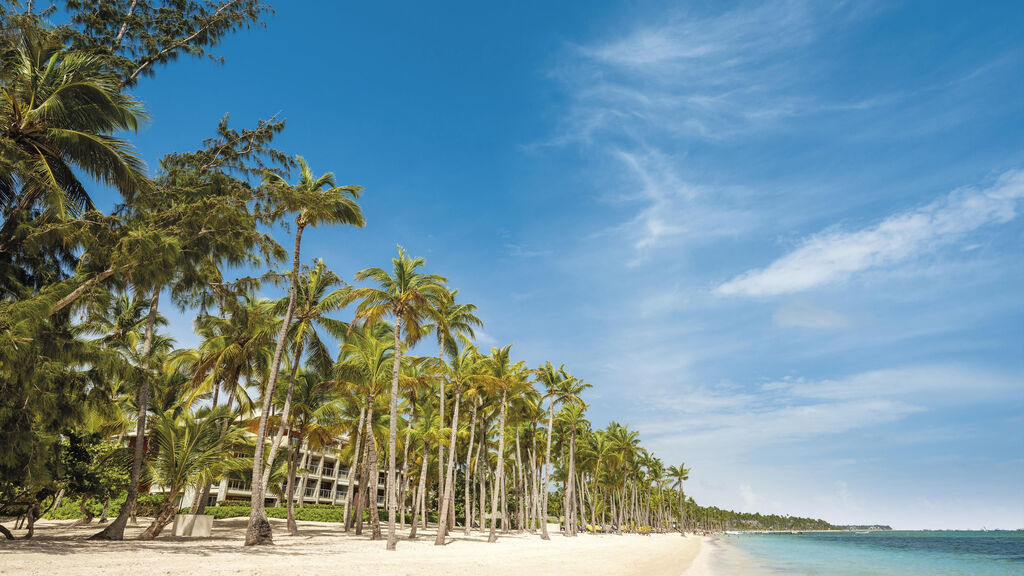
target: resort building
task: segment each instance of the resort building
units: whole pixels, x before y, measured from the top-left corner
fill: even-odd
[[[294,489],[296,505],[309,504],[343,505],[350,491],[349,476],[350,469],[342,464],[340,449],[344,442],[344,438],[333,445],[315,451],[305,441],[300,449],[299,462]],[[224,478],[210,489],[207,506],[213,506],[226,501],[249,501],[251,497],[251,482]],[[384,506],[386,490],[386,469],[378,469],[377,506]],[[280,506],[285,504],[276,490],[267,490],[265,506]],[[195,488],[190,488],[179,496],[179,506],[188,506],[195,497]],[[165,488],[155,483],[143,488],[143,492],[154,493],[166,492]],[[353,489],[358,494],[358,473],[352,475],[351,482],[357,486]],[[129,446],[134,446],[135,438],[133,433],[126,439]],[[287,458],[287,452],[282,449],[277,455],[278,460]],[[296,444],[298,438],[291,438],[292,446]]]
[[[295,503],[343,505],[349,491],[349,468],[342,465],[339,451],[333,447],[327,447],[319,451],[313,450],[306,443],[300,448],[298,472],[296,476]],[[251,494],[250,482],[245,482],[223,479],[218,486],[214,486],[211,490],[208,505],[214,505],[218,502],[237,500],[249,501]],[[386,470],[380,470],[377,489],[377,503],[383,507],[385,500]],[[268,490],[266,506],[284,505],[278,496]],[[352,482],[358,485],[358,474],[353,474]],[[192,494],[187,494],[183,501],[190,501]],[[279,453],[278,458],[285,457],[283,453]]]

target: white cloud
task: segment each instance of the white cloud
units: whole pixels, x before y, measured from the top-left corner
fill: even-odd
[[[1018,205],[1024,196],[1024,171],[1016,170],[1004,173],[990,187],[959,189],[924,207],[892,215],[874,226],[855,231],[829,230],[808,238],[798,248],[764,268],[749,271],[718,286],[714,293],[721,295],[768,296],[799,292],[842,281],[859,272],[892,265],[912,258],[936,247],[956,241],[968,233],[984,226],[1008,222],[1017,216]]]

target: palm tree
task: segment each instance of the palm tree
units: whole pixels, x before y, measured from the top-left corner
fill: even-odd
[[[667,475],[669,480],[673,481],[673,486],[678,488],[679,494],[679,531],[685,534],[685,524],[686,520],[685,509],[685,497],[682,483],[687,480],[690,469],[685,467],[685,463],[681,462],[679,466],[670,466],[667,471]]]
[[[447,468],[444,479],[440,485],[444,486],[443,495],[439,504],[439,516],[438,529],[435,539],[435,545],[444,545],[449,513],[454,505],[454,469],[460,406],[464,386],[482,379],[485,366],[484,359],[475,346],[467,346],[453,358],[450,366],[445,365],[447,375],[452,381],[454,388],[454,404],[448,448]],[[438,458],[439,465],[445,460]],[[467,510],[467,524],[469,520],[469,511]]]
[[[413,344],[421,337],[423,320],[431,301],[438,301],[444,288],[445,279],[441,276],[417,272],[426,262],[421,258],[410,258],[400,246],[397,258],[393,259],[393,274],[379,268],[368,268],[356,273],[356,281],[372,280],[377,286],[358,288],[352,291],[350,301],[360,301],[356,310],[356,319],[365,325],[374,323],[388,316],[395,318],[394,335],[394,353],[389,415],[388,462],[387,482],[388,528],[387,550],[395,550],[397,545],[397,535],[395,521],[397,506],[396,458],[399,386],[403,333],[406,344]]]
[[[0,232],[0,251],[6,248],[15,228],[25,213],[41,202],[44,214],[63,219],[95,208],[77,173],[76,169],[128,196],[149,187],[143,164],[126,141],[112,135],[122,131],[134,131],[145,117],[141,103],[120,90],[117,76],[103,57],[65,48],[58,40],[41,31],[24,29],[15,51],[3,66],[0,96],[0,204],[5,220]]]
[[[349,493],[346,499],[344,512],[345,520],[344,531],[348,530],[350,519],[349,512],[350,504],[355,496],[354,482],[361,456],[360,445],[376,442],[371,434],[366,434],[365,430],[372,430],[378,396],[384,393],[390,375],[394,354],[392,328],[383,322],[366,328],[352,326],[341,348],[338,361],[335,368],[337,381],[355,394],[357,402],[361,404],[359,423],[355,431],[355,447],[348,477]],[[360,498],[357,502],[356,517],[361,518],[362,511],[361,504],[364,493],[360,493]],[[359,474],[362,489],[369,482],[368,474]],[[374,493],[372,501],[375,507],[376,498]],[[375,480],[377,474],[374,469],[373,474]]]
[[[321,450],[325,446],[331,444],[338,434],[340,417],[340,391],[335,382],[324,379],[321,372],[305,370],[295,376],[288,433],[289,441],[294,440],[294,448],[290,452],[285,494],[287,513],[287,526],[291,535],[298,535],[298,530],[294,515],[294,500],[299,448],[307,444],[310,450]]]
[[[334,362],[316,329],[321,328],[339,340],[343,338],[349,327],[342,322],[326,317],[327,313],[334,312],[342,308],[347,286],[331,289],[342,284],[341,280],[318,259],[310,270],[299,278],[298,296],[290,332],[292,365],[287,391],[284,396],[279,426],[271,446],[268,461],[272,463],[290,426],[291,403],[299,367],[304,351],[309,350],[309,362],[321,375],[330,374]],[[293,494],[288,494],[289,506],[293,505]],[[294,520],[288,529],[293,529]]]
[[[149,462],[153,477],[168,490],[165,501],[152,523],[139,538],[144,539],[154,539],[171,519],[175,511],[175,502],[178,496],[188,488],[226,472],[232,464],[238,465],[238,459],[231,458],[232,451],[237,448],[242,438],[242,428],[232,426],[226,435],[221,435],[222,423],[232,419],[233,415],[222,407],[204,414],[195,415],[189,410],[172,409],[159,414],[154,420],[151,435],[154,456]]]
[[[492,348],[489,360],[490,373],[480,377],[486,386],[495,394],[500,393],[500,413],[498,427],[499,440],[497,452],[497,460],[495,484],[495,488],[491,498],[491,522],[488,542],[492,543],[497,541],[496,529],[499,497],[504,481],[505,441],[506,415],[509,396],[520,393],[526,386],[528,372],[522,362],[513,364],[510,359],[511,344],[502,348]]]
[[[336,186],[333,174],[329,173],[315,178],[304,158],[297,156],[296,161],[300,168],[300,180],[295,186],[291,186],[278,174],[269,171],[264,178],[264,184],[271,192],[278,210],[285,213],[296,213],[295,222],[296,227],[288,302],[283,321],[277,336],[277,342],[268,377],[257,430],[252,483],[251,510],[245,541],[246,546],[272,543],[272,531],[264,510],[265,492],[269,476],[262,473],[264,444],[267,434],[267,424],[277,378],[296,304],[300,271],[300,254],[302,233],[307,226],[315,227],[321,224],[345,224],[363,227],[365,221],[357,201],[362,188],[355,186]]]
[[[446,356],[453,358],[458,355],[459,341],[475,337],[474,328],[482,328],[482,322],[476,315],[476,306],[472,304],[456,304],[457,290],[440,290],[436,298],[426,310],[426,315],[432,322],[425,327],[435,332],[439,348],[438,360],[443,363]],[[438,446],[438,496],[445,492],[445,481],[443,475],[445,463],[443,447]],[[444,429],[446,420],[445,404],[446,400],[445,379],[441,377],[439,384],[440,427]],[[441,540],[448,528],[446,523],[439,531]],[[439,497],[437,506],[441,506],[443,498]],[[439,519],[442,515],[439,507],[437,511]],[[449,505],[454,505],[452,500]],[[451,519],[448,515],[444,517]]]
[[[571,378],[566,372],[564,364],[556,370],[550,362],[547,362],[536,371],[537,378],[544,388],[549,401],[546,449],[543,478],[543,488],[541,492],[541,538],[548,541],[549,537],[547,529],[548,507],[548,496],[551,461],[551,449],[552,433],[554,422],[554,405],[560,401],[560,392],[562,383]]]
[[[566,488],[564,494],[563,512],[565,517],[566,527],[565,536],[576,536],[576,507],[575,503],[576,493],[576,440],[579,430],[586,424],[585,415],[587,405],[581,401],[572,401],[565,403],[559,413],[559,422],[569,431],[569,456],[567,469]],[[567,384],[572,385],[570,380]]]

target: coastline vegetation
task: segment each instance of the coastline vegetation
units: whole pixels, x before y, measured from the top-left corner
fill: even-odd
[[[455,530],[487,532],[490,543],[509,531],[532,531],[547,539],[549,518],[561,522],[563,533],[743,529],[828,529],[821,520],[745,514],[698,506],[684,491],[690,470],[682,463],[668,465],[642,447],[638,431],[614,421],[601,428],[587,420],[586,383],[561,365],[527,366],[509,345],[483,350],[473,340],[482,323],[473,304],[459,301],[458,290],[400,247],[390,266],[343,273],[301,253],[303,235],[331,230],[340,240],[364,225],[359,186],[339,185],[331,173],[315,174],[304,159],[274,147],[285,121],[274,117],[239,130],[225,117],[194,151],[167,153],[152,172],[143,165],[129,137],[148,117],[132,90],[183,55],[208,56],[225,34],[260,24],[271,7],[257,0],[163,2],[148,0],[69,0],[56,8],[34,11],[33,3],[7,3],[0,10],[0,148],[0,283],[0,517],[24,516],[30,538],[38,517],[99,519],[95,539],[122,540],[125,526],[137,516],[153,518],[142,538],[156,538],[178,511],[248,516],[247,546],[273,543],[270,517],[285,517],[293,535],[302,519],[332,521],[396,548],[399,532],[438,523],[436,544],[445,544]],[[301,506],[293,496],[306,488],[299,446],[340,446],[359,495],[339,507]],[[180,347],[165,330],[167,305],[193,312],[197,347]],[[211,487],[225,477],[250,483],[251,501],[206,509]],[[98,210],[92,181],[117,192],[112,210]],[[385,509],[376,507],[377,477],[385,471]],[[280,300],[265,296],[274,286],[288,291]],[[284,506],[266,508],[268,495],[283,499]],[[142,493],[151,484],[162,487],[164,495]],[[277,242],[288,235],[291,251]]]

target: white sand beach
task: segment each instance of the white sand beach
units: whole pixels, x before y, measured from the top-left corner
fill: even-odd
[[[274,520],[275,546],[250,548],[242,547],[246,518],[216,520],[212,537],[207,539],[174,538],[165,534],[154,541],[93,542],[85,539],[99,529],[96,524],[71,528],[72,521],[39,521],[33,540],[0,541],[0,574],[70,574],[145,575],[200,574],[208,575],[295,574],[304,576],[345,573],[420,576],[463,575],[514,576],[548,574],[582,574],[586,576],[672,575],[703,576],[710,573],[711,560],[701,551],[715,546],[701,546],[707,538],[675,534],[639,535],[583,535],[570,539],[554,533],[548,543],[533,534],[503,535],[497,544],[486,543],[486,535],[463,536],[460,530],[446,547],[434,547],[431,529],[415,540],[400,539],[397,552],[386,552],[384,542],[342,533],[336,523],[299,522],[301,535],[294,537],[285,535],[284,520]],[[147,524],[141,517],[138,527],[128,526],[126,538],[134,538]]]

